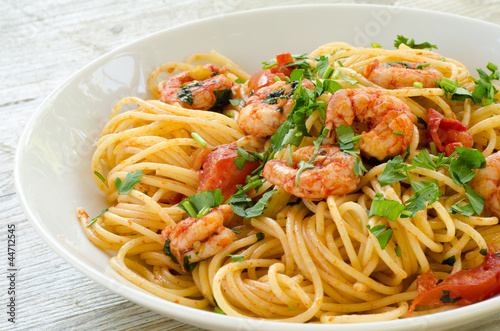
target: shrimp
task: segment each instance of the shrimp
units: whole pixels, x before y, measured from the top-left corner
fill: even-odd
[[[288,83],[284,81],[278,81],[269,86],[264,86],[258,89],[252,97],[250,97],[246,105],[241,111],[237,119],[237,123],[245,133],[257,137],[268,137],[275,133],[281,124],[286,121],[287,116],[291,111],[295,103],[292,97],[299,82],[294,82]],[[315,87],[309,80],[303,80],[302,85],[310,90]]]
[[[330,130],[335,127],[352,125],[356,121],[361,127],[367,126],[368,132],[362,131],[362,138],[359,143],[359,147],[361,151],[365,156],[377,158],[379,160],[383,160],[388,156],[394,156],[400,154],[405,151],[410,144],[414,133],[413,115],[410,109],[403,101],[384,92],[378,89],[370,88],[362,89],[345,89],[339,90],[332,95],[329,101],[326,111],[326,127]]]
[[[485,207],[498,217],[500,217],[500,151],[486,157],[486,167],[478,170],[476,176],[470,181],[470,187],[485,199]]]
[[[356,176],[354,169],[356,157],[343,152],[337,147],[325,145],[320,147],[317,155],[312,163],[314,168],[304,170],[299,176],[297,187],[296,182],[296,176],[298,172],[298,165],[301,160],[310,161],[316,146],[308,146],[297,149],[292,155],[293,166],[291,166],[284,162],[275,159],[267,162],[263,170],[262,176],[271,183],[280,187],[289,193],[298,197],[315,200],[321,200],[333,195],[339,195],[351,193],[356,190],[361,178]]]
[[[200,218],[188,218],[179,222],[174,226],[168,226],[161,232],[161,238],[165,240],[169,239],[170,243],[170,251],[184,269],[190,264],[213,256],[231,243],[235,236],[234,232],[224,226],[224,224],[228,224],[234,214],[230,205],[222,205],[218,208],[214,208],[207,214]]]
[[[234,97],[238,98],[240,94],[240,84],[234,82],[225,76],[226,69],[210,64],[202,66],[197,66],[172,77],[167,80],[160,82],[158,88],[160,92],[160,101],[170,104],[178,103],[185,108],[203,110],[220,110],[225,106],[229,104],[229,100]]]
[[[434,81],[441,81],[443,74],[437,69],[425,63],[417,62],[414,63],[398,61],[393,61],[380,65],[379,61],[376,59],[366,66],[364,74],[367,79],[380,86],[387,89],[395,89],[407,87],[413,87],[415,82],[421,83],[424,88],[428,88],[437,87]]]

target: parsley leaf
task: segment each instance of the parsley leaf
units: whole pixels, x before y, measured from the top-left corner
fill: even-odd
[[[265,238],[265,234],[262,232],[258,232],[257,234],[256,232],[257,242],[263,240]]]
[[[491,71],[491,75],[487,75],[482,69],[476,69],[481,79],[475,81],[476,86],[472,94],[472,98],[475,103],[484,106],[494,103],[498,102],[498,99],[493,96],[498,92],[498,91],[491,82],[493,80],[497,80],[500,78],[500,74],[498,70],[498,66],[488,62],[486,68]]]
[[[461,297],[450,298],[450,292],[446,290],[442,290],[443,294],[440,299],[442,303],[455,303],[461,299],[463,298]]]
[[[95,170],[94,173],[104,184],[106,181],[105,177],[100,173],[99,172]]]
[[[237,155],[241,156],[234,159],[234,164],[237,166],[238,170],[242,170],[242,169],[247,161],[252,162],[259,160],[261,160],[261,156],[257,153],[251,152],[252,151],[247,151],[237,146],[236,145],[237,151]]]
[[[241,97],[236,99],[231,99],[229,100],[230,104],[234,106],[238,106],[241,102]]]
[[[188,86],[182,85],[180,88],[180,92],[177,92],[177,97],[182,101],[188,104],[189,105],[193,105],[193,101],[194,101],[193,95]]]
[[[409,63],[402,61],[389,61],[385,63],[384,63],[383,67],[389,67],[393,65],[394,64],[398,64],[403,66],[407,68],[408,69],[413,69],[413,68]]]
[[[382,193],[377,193],[374,198],[369,212],[369,217],[374,216],[378,216],[385,217],[389,219],[394,222],[399,216],[404,209],[405,211],[405,206],[398,202],[399,201],[389,200],[383,197]]]
[[[458,81],[454,81],[447,78],[443,77],[440,82],[435,81],[434,83],[438,86],[444,91],[447,98],[451,101],[463,101],[467,98],[472,98],[472,94],[466,89],[461,87],[461,85]]]
[[[465,199],[463,199],[452,205],[450,210],[452,214],[459,213],[467,217],[473,215],[475,211],[471,203],[470,202],[466,204],[460,205],[459,204]]]
[[[364,166],[359,156],[355,158],[357,159],[356,160],[354,166],[354,170],[355,174],[357,177],[361,176],[365,171],[365,173],[368,172],[367,168]]]
[[[340,73],[340,77],[345,81],[353,85],[360,83],[357,80],[353,79],[351,79],[345,74],[341,71],[339,71]]]
[[[399,155],[394,158],[386,163],[384,170],[378,179],[379,183],[383,186],[404,180],[408,177],[402,173],[406,170],[407,166],[403,161],[400,155]]]
[[[443,77],[440,82],[435,82],[445,93],[447,97],[452,101],[463,101],[467,98],[472,99],[477,104],[484,106],[498,102],[498,98],[493,97],[499,92],[492,83],[492,80],[498,80],[500,77],[500,73],[497,66],[488,62],[487,67],[491,72],[491,74],[487,74],[480,68],[476,69],[479,75],[479,79],[474,79],[475,87],[472,93],[461,87],[460,83]]]
[[[422,210],[426,208],[426,203],[431,204],[438,200],[443,194],[439,189],[439,187],[436,181],[432,180],[433,181],[415,182],[411,181],[415,194],[411,197],[405,201],[406,210],[411,212],[411,217],[413,218],[419,210]],[[414,187],[415,183],[421,183],[416,185]],[[417,188],[417,190],[414,189]]]
[[[446,264],[447,265],[452,266],[454,265],[456,261],[456,258],[453,254],[452,256],[442,261],[442,264]]]
[[[142,175],[143,175],[143,171],[142,170],[140,171],[131,172],[127,173],[127,174],[124,182],[122,182],[121,178],[117,177],[114,183],[118,194],[125,194],[125,195],[131,192],[134,187],[139,183],[140,183]]]
[[[216,306],[213,311],[216,313],[225,315],[225,313],[220,307]]]
[[[227,88],[228,89],[224,89],[213,91],[212,92],[215,96],[215,101],[213,106],[209,109],[207,110],[212,111],[219,111],[223,109],[226,106],[230,104],[230,101],[233,96],[233,93],[231,89]]]
[[[192,272],[198,264],[198,262],[189,263],[189,261],[191,258],[191,256],[189,255],[185,255],[183,258],[183,268],[188,272]]]
[[[396,246],[395,250],[396,256],[400,257],[402,255],[401,252],[400,247],[398,246]]]
[[[262,214],[265,208],[268,201],[271,197],[277,190],[273,190],[265,193],[262,196],[259,200],[255,202],[244,193],[240,193],[238,198],[233,199],[229,204],[234,212],[238,215],[247,218],[251,218],[259,216]],[[245,194],[246,198],[242,197],[241,194]],[[237,191],[233,197],[238,193]]]
[[[465,185],[466,191],[466,195],[469,200],[470,203],[473,210],[479,215],[482,213],[484,207],[485,201],[485,199],[467,185]]]
[[[449,172],[452,179],[458,185],[463,186],[471,180],[476,174],[471,169],[477,169],[486,167],[486,161],[482,153],[476,149],[470,148],[456,147],[455,151],[456,150],[459,156],[458,158],[452,158],[450,162]]]
[[[412,165],[427,169],[434,170],[437,168],[427,149],[424,149],[416,155],[415,156],[412,161]]]
[[[232,258],[230,259],[234,262],[238,262],[241,261],[245,259],[245,255],[235,255],[227,254],[225,255]]]
[[[426,42],[418,44],[415,43],[414,39],[405,38],[403,35],[397,35],[397,39],[395,40],[394,41],[394,47],[398,48],[401,44],[403,44],[411,48],[416,49],[427,49],[432,50],[433,48],[437,49],[437,46]]]
[[[387,229],[385,225],[377,225],[372,228],[370,225],[367,225],[368,230],[373,234],[374,234],[378,241],[380,245],[381,249],[385,249],[386,246],[391,238],[393,233],[393,229]]]
[[[100,214],[92,219],[91,222],[88,223],[87,226],[88,227],[92,226],[98,219],[100,217],[107,211],[110,209],[108,208],[106,208],[102,210]]]
[[[339,148],[344,152],[353,156],[356,156],[356,159],[354,167],[354,171],[356,176],[361,176],[365,172],[369,172],[363,164],[361,158],[359,157],[360,151],[359,149],[354,149],[355,144],[363,137],[361,136],[355,136],[354,132],[351,126],[344,127],[346,126],[341,125],[335,129],[338,138]]]
[[[221,194],[221,189],[215,189],[217,190],[206,191],[200,192],[195,194],[190,197],[183,200],[178,204],[178,207],[187,212],[190,217],[197,218],[203,217],[205,215],[209,212],[210,208],[215,208],[220,206],[224,199]],[[204,211],[201,213],[199,212]]]
[[[174,263],[179,263],[178,261],[171,251],[170,246],[170,238],[166,238],[163,249],[163,251],[165,255],[170,257]]]
[[[327,135],[329,131],[328,129],[324,129],[323,132],[314,143],[315,149],[310,159],[306,162],[305,163],[303,159],[299,164],[299,168],[296,175],[295,182],[297,188],[299,185],[299,179],[300,175],[303,171],[307,169],[314,168],[313,163],[317,155],[322,142]]]

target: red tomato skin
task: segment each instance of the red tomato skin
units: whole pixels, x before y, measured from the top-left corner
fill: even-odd
[[[288,67],[281,68],[285,65],[294,61],[293,56],[289,53],[277,54],[276,59],[277,64],[275,67],[258,71],[251,76],[248,83],[248,89],[251,91],[255,91],[260,88],[265,86],[269,86],[275,82],[274,77],[279,77],[281,81],[289,77],[294,68]]]
[[[246,162],[243,168],[240,171],[234,163],[235,158],[239,157],[237,154],[237,150],[235,144],[224,144],[216,147],[214,151],[205,156],[202,163],[202,170],[199,170],[199,183],[198,192],[218,189],[222,190],[222,196],[224,196],[225,200],[237,191],[236,185],[245,183],[246,176],[248,175],[259,166],[259,162]]]
[[[432,108],[428,108],[428,119],[427,123],[428,131],[426,132],[428,141],[433,141],[436,145],[438,152],[442,153],[444,152],[448,156],[454,152],[456,147],[460,147],[471,148],[473,143],[472,135],[465,130],[467,130],[467,126],[457,120],[444,118],[444,116]]]
[[[462,270],[450,276],[440,284],[431,269],[418,277],[418,289],[419,295],[413,302],[408,312],[407,316],[409,317],[417,305],[436,306],[449,305],[462,306],[471,304],[488,298],[500,293],[500,258],[495,254],[499,251],[496,246],[490,245],[483,264],[472,269],[466,270]],[[444,293],[443,291],[448,291],[450,299],[461,298],[453,303],[445,303],[440,300]]]

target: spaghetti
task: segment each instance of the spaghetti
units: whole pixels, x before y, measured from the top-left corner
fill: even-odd
[[[118,252],[110,261],[114,270],[133,283],[164,299],[190,307],[220,312],[233,316],[289,322],[351,323],[388,320],[406,317],[413,300],[421,294],[416,276],[432,271],[441,281],[462,270],[480,266],[492,245],[500,243],[498,216],[474,203],[482,182],[469,184],[456,170],[468,152],[478,150],[487,158],[499,149],[500,105],[495,102],[475,102],[471,95],[476,85],[465,65],[431,51],[411,48],[403,44],[394,50],[354,47],[344,43],[331,43],[320,47],[307,56],[279,56],[262,71],[250,77],[235,63],[216,52],[194,55],[182,63],[167,63],[158,67],[149,78],[149,87],[156,101],[127,97],[117,102],[100,136],[91,163],[95,181],[112,205],[91,221],[83,208],[78,209],[79,220],[89,240],[99,248]],[[342,90],[357,91],[374,91],[368,102],[377,102],[381,93],[407,108],[410,120],[407,133],[392,132],[401,148],[377,159],[359,149],[371,127],[370,119],[346,122],[347,136],[333,123],[329,131],[324,127],[332,107],[331,96]],[[284,168],[294,170],[291,179],[298,187],[321,166],[318,162],[328,151],[321,144],[338,146],[338,152],[352,158],[352,177],[359,183],[340,195],[298,197],[283,188],[278,170],[272,184],[260,176],[265,163],[280,162]],[[220,172],[205,173],[213,164],[207,161],[207,154],[219,150],[232,154],[231,163],[239,158],[242,164],[227,177],[233,188],[221,198],[234,207],[237,194],[248,194],[246,204],[253,205],[266,194],[260,214],[244,211],[248,217],[234,216],[228,224],[218,205],[188,218],[180,200],[225,184],[200,189],[201,176],[218,177]],[[215,248],[192,234],[195,225],[185,228],[185,233],[175,232],[184,221],[209,223],[210,217],[223,218],[216,231],[209,234]],[[258,137],[246,134],[238,124],[243,121],[250,126],[268,125],[274,132]],[[444,302],[440,305],[418,306],[412,317],[453,308]],[[275,139],[287,122],[289,131],[306,133],[299,141],[281,136],[282,147]],[[256,162],[239,184],[230,181],[246,162]],[[254,120],[243,109],[255,103],[254,112],[270,106]],[[299,162],[292,159],[303,148],[310,148],[311,155]],[[185,76],[175,83],[172,78],[158,82],[160,76],[179,72]],[[393,81],[403,77],[400,86],[387,86],[387,74]],[[260,184],[241,191],[244,185],[256,177]],[[212,255],[196,259],[205,244]],[[453,82],[454,90],[446,89],[443,82]],[[187,246],[172,253],[183,239]],[[209,62],[212,66],[196,66],[199,61]],[[386,141],[381,139],[379,148],[386,148]],[[404,81],[411,70],[410,85]],[[193,104],[207,106],[190,109]],[[222,237],[230,240],[221,245]]]

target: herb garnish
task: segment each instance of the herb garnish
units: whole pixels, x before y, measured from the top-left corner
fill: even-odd
[[[182,101],[186,103],[191,106],[193,105],[194,98],[192,93],[188,86],[182,85],[180,88],[180,92],[177,92],[177,97]]]
[[[378,216],[385,217],[389,219],[394,222],[405,209],[405,206],[398,202],[399,201],[389,200],[383,197],[382,193],[377,193],[374,198],[369,212],[369,217],[374,216]]]
[[[443,294],[440,299],[442,303],[455,303],[461,299],[463,298],[461,297],[450,298],[450,292],[446,290],[442,290]]]
[[[498,102],[498,98],[493,97],[499,92],[492,83],[492,81],[500,79],[500,73],[496,64],[488,63],[486,67],[492,72],[488,75],[480,68],[476,69],[479,75],[479,79],[475,79],[471,77],[475,84],[474,92],[470,92],[466,89],[462,88],[460,83],[444,77],[440,82],[435,82],[445,93],[446,97],[451,101],[463,101],[467,98],[472,99],[474,103],[483,106]]]
[[[100,217],[107,211],[110,209],[108,208],[106,208],[102,210],[100,214],[92,219],[91,222],[88,223],[86,227],[89,227],[93,225],[98,219]]]
[[[369,172],[363,164],[361,159],[359,155],[361,150],[353,148],[357,144],[362,137],[361,135],[355,137],[354,131],[351,126],[344,127],[346,126],[341,125],[335,129],[338,138],[338,142],[340,150],[346,153],[356,157],[356,161],[354,167],[354,171],[356,176],[361,176],[365,172]]]
[[[245,255],[236,255],[226,254],[226,256],[230,257],[233,262],[237,262],[241,261],[245,259]]]
[[[258,232],[257,234],[256,232],[257,242],[263,240],[265,238],[265,234],[262,232]]]
[[[378,180],[382,187],[405,179],[409,182],[415,194],[401,205],[405,207],[401,214],[402,217],[414,217],[418,211],[426,208],[426,206],[431,204],[438,200],[443,194],[440,190],[437,181],[433,180],[425,181],[414,181],[410,179],[409,170],[416,166],[428,169],[435,170],[440,167],[446,167],[451,178],[456,184],[465,188],[465,194],[469,201],[467,204],[459,205],[462,201],[458,202],[452,206],[450,212],[455,213],[460,213],[466,216],[470,216],[474,213],[480,215],[484,207],[484,199],[466,184],[475,176],[473,169],[484,168],[486,163],[484,156],[478,150],[471,148],[456,147],[455,152],[446,158],[444,152],[438,156],[431,156],[427,150],[420,151],[413,159],[411,166],[405,163],[399,155],[387,162],[385,167]],[[380,202],[378,200],[375,204],[374,215],[388,217],[383,215],[383,211],[378,211]],[[384,207],[389,204],[384,202],[382,206]]]
[[[100,173],[98,171],[94,170],[94,174],[104,183],[106,182],[106,180],[104,176]]]
[[[397,39],[395,40],[394,41],[394,47],[398,48],[401,44],[403,44],[411,48],[416,49],[427,49],[432,50],[433,48],[437,49],[437,46],[426,42],[418,44],[415,43],[414,39],[405,38],[405,37],[401,35],[397,35]]]
[[[142,175],[143,175],[143,171],[139,171],[131,172],[127,173],[124,183],[119,176],[116,178],[114,184],[117,189],[117,193],[120,194],[125,194],[125,195],[131,192],[134,187],[139,183],[140,183]]]
[[[163,249],[163,251],[165,255],[170,257],[174,263],[179,263],[178,261],[171,251],[170,246],[170,238],[166,238]]]
[[[385,249],[386,246],[391,238],[393,233],[393,229],[389,229],[384,225],[377,225],[373,227],[369,225],[367,225],[368,230],[376,237],[379,243],[382,250]]]
[[[456,261],[456,257],[453,255],[448,258],[442,261],[442,264],[446,264],[447,265],[452,266],[454,265]]]
[[[228,89],[223,89],[214,91],[212,92],[215,96],[216,99],[213,106],[209,109],[207,110],[212,111],[219,111],[223,109],[226,106],[230,104],[230,101],[233,96],[233,91],[232,93],[231,89],[227,88]]]
[[[220,206],[224,199],[221,194],[221,189],[214,190],[201,192],[195,194],[190,197],[183,200],[178,204],[178,207],[187,212],[190,217],[196,218],[200,218],[204,216],[208,213],[210,208],[216,208]]]

